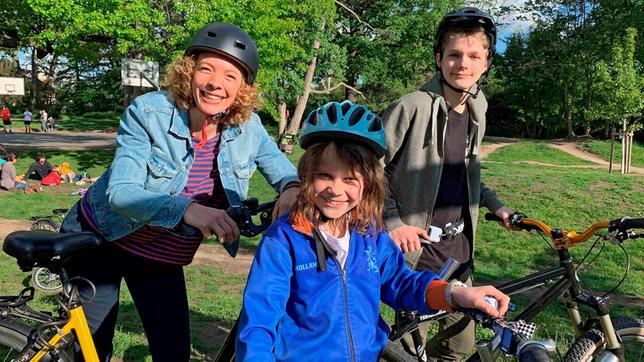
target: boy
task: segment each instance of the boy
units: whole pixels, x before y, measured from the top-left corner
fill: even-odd
[[[406,254],[407,263],[417,270],[428,270],[437,272],[449,256],[455,257],[464,266],[453,276],[471,285],[470,270],[472,266],[473,249],[479,205],[483,205],[504,219],[504,226],[509,227],[508,216],[513,212],[501,203],[492,192],[480,182],[480,164],[479,151],[485,128],[485,115],[487,103],[477,83],[488,69],[495,50],[496,26],[490,15],[476,8],[464,7],[445,16],[439,25],[434,43],[434,53],[439,73],[417,91],[409,94],[396,101],[387,109],[383,118],[388,149],[384,159],[385,169],[390,187],[385,203],[384,222],[393,240]],[[459,360],[474,347],[474,325],[470,319],[461,314],[454,314],[440,321],[438,335],[427,344],[429,359]],[[432,242],[422,248],[419,238],[430,240],[430,226],[434,231]],[[450,230],[456,235],[450,238],[436,237]]]

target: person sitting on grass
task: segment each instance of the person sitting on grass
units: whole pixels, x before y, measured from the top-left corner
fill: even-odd
[[[13,153],[8,153],[6,163],[2,166],[2,170],[0,176],[0,189],[10,191],[15,190],[19,190],[21,191],[27,188],[28,184],[17,179],[17,176],[15,166],[14,166],[17,161],[17,155]]]
[[[301,191],[289,213],[281,217],[269,227],[258,247],[245,290],[236,345],[236,361],[294,361],[317,360],[339,361],[354,360],[377,361],[387,342],[388,328],[379,315],[380,300],[395,309],[416,310],[422,313],[438,310],[453,311],[454,306],[479,309],[493,316],[501,316],[506,312],[510,298],[491,286],[464,287],[442,281],[433,272],[412,272],[405,264],[403,254],[386,232],[382,219],[385,190],[384,171],[378,160],[387,150],[381,119],[363,106],[346,101],[342,103],[329,103],[310,113],[301,132],[300,144],[306,151],[299,162],[298,175],[301,181]],[[486,295],[499,300],[499,310],[486,303]]]
[[[47,159],[43,154],[39,154],[35,159],[35,160],[31,165],[25,175],[25,180],[29,180],[32,175],[38,180],[42,180],[43,179],[52,172],[56,170],[47,160]]]

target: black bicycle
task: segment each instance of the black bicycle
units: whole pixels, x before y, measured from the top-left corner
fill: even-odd
[[[511,216],[511,223],[514,227],[528,231],[536,230],[552,244],[552,249],[557,253],[559,261],[558,265],[497,286],[499,290],[509,295],[520,293],[550,283],[554,283],[511,321],[529,322],[559,297],[563,298],[577,338],[563,357],[562,361],[644,361],[644,322],[641,318],[625,317],[610,317],[608,303],[609,296],[625,279],[630,268],[630,256],[621,244],[626,240],[644,237],[644,233],[637,233],[634,229],[644,229],[644,219],[624,218],[611,221],[599,221],[583,232],[553,228],[538,220],[529,218],[521,213],[516,213]],[[583,284],[578,272],[593,262],[597,256],[587,262],[592,250],[599,247],[603,248],[607,243],[615,245],[623,251],[626,260],[624,275],[617,285],[602,295]],[[406,352],[398,341],[403,334],[414,329],[413,322],[410,328],[409,318],[400,320],[393,325],[388,348],[396,355],[389,361],[416,361],[421,359]],[[589,250],[580,261],[574,261],[568,250],[587,241],[593,237],[597,236]],[[487,340],[477,343],[477,352],[467,361],[487,361],[485,349],[481,350],[480,345],[490,347],[494,340]],[[445,315],[433,315],[431,316],[413,316],[416,325],[440,318]],[[595,316],[583,319],[578,305],[586,305],[595,312]],[[497,216],[489,213],[485,215],[486,220],[501,221]],[[419,339],[415,342],[417,351],[424,348]],[[599,230],[607,229],[608,233],[598,236]],[[494,351],[497,357],[503,351],[499,348]]]

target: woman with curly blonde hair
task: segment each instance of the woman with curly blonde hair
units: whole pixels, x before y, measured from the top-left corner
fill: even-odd
[[[295,168],[278,149],[253,111],[258,107],[258,86],[254,83],[258,68],[258,52],[254,42],[247,33],[232,24],[214,23],[205,26],[196,33],[185,53],[171,64],[164,84],[168,91],[147,93],[135,99],[122,116],[118,132],[116,153],[112,165],[69,212],[62,226],[62,232],[89,231],[110,242],[71,259],[66,268],[73,274],[90,280],[96,286],[95,299],[84,307],[101,361],[109,361],[117,315],[120,283],[124,278],[141,317],[154,361],[188,361],[190,356],[189,312],[183,269],[193,258],[202,240],[215,236],[234,257],[239,245],[239,228],[224,210],[247,198],[250,177],[257,168],[280,195],[273,217],[288,211],[299,192],[299,182]],[[196,237],[183,234],[183,223],[201,231]],[[83,293],[92,294],[88,287]]]

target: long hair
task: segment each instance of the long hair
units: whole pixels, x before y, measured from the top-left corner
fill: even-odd
[[[313,180],[318,166],[321,162],[325,150],[333,145],[339,158],[351,167],[355,173],[360,173],[363,178],[362,198],[356,207],[333,222],[346,223],[351,227],[356,226],[359,233],[367,233],[370,228],[375,232],[383,230],[384,226],[382,218],[385,190],[385,181],[384,171],[378,160],[377,156],[368,148],[359,144],[338,141],[314,143],[306,151],[300,160],[298,166],[298,175],[301,181],[301,190],[291,210],[289,219],[293,224],[298,215],[306,218],[314,227],[318,228],[324,216],[316,206],[315,201],[315,194],[313,188]]]
[[[189,56],[180,56],[167,66],[167,72],[163,84],[167,89],[179,108],[189,109],[193,106],[192,91],[192,81],[197,54]],[[261,103],[259,97],[259,85],[256,83],[249,85],[243,80],[241,86],[230,109],[229,113],[221,122],[226,125],[238,125],[250,119],[251,112],[255,111],[261,107]]]

